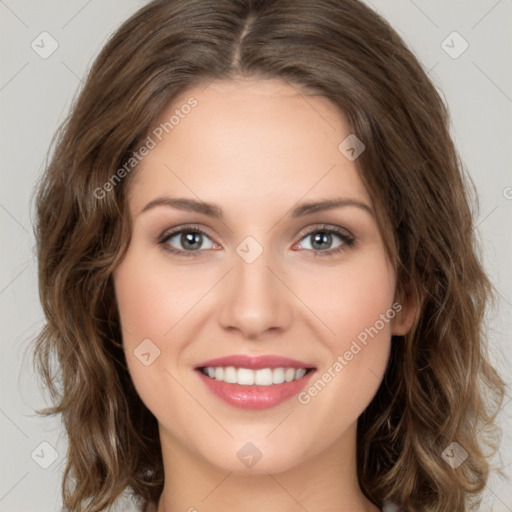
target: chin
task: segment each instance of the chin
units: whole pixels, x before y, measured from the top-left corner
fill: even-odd
[[[219,445],[207,447],[200,455],[214,466],[225,471],[245,475],[265,474],[270,473],[275,474],[287,471],[301,464],[307,459],[303,446],[288,445],[284,446],[280,441],[274,443],[263,437],[259,440],[250,441],[246,435],[242,441],[231,440],[223,446]]]

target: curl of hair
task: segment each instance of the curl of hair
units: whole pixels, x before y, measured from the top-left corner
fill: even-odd
[[[98,56],[69,115],[58,131],[54,152],[37,187],[35,232],[37,241],[40,299],[47,322],[35,342],[35,364],[55,404],[41,412],[61,415],[70,442],[63,482],[63,503],[70,511],[91,512],[107,509],[126,488],[146,503],[156,503],[163,489],[164,476],[157,421],[140,400],[128,374],[111,274],[128,248],[132,229],[125,193],[136,168],[122,180],[115,174],[142,144],[164,108],[181,92],[216,79],[284,79],[302,94],[324,96],[344,113],[351,129],[367,147],[356,162],[375,206],[379,227],[398,276],[397,294],[402,301],[418,300],[422,307],[410,334],[393,338],[389,364],[380,389],[358,421],[358,477],[363,492],[378,506],[388,499],[409,512],[463,511],[483,489],[490,471],[489,456],[496,451],[498,434],[495,418],[504,394],[504,382],[490,363],[483,327],[485,309],[493,290],[479,262],[470,202],[471,187],[449,134],[449,118],[445,105],[415,57],[387,22],[358,0],[214,0],[154,0],[118,28]],[[456,470],[446,463],[441,454],[454,440],[468,452],[468,459]]]

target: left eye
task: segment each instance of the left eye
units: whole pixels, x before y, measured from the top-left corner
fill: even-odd
[[[338,249],[343,245],[351,246],[353,241],[351,237],[335,230],[329,229],[317,229],[310,232],[301,239],[304,240],[310,240],[309,244],[298,244],[304,249],[318,251],[326,251]],[[333,247],[333,237],[339,239],[340,241],[337,245]]]

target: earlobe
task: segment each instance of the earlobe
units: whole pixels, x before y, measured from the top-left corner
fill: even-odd
[[[401,308],[396,310],[397,312],[395,316],[391,321],[392,335],[397,335],[402,336],[407,334],[419,319],[423,297],[420,298],[417,294],[412,293],[409,289],[404,292],[398,294],[397,303],[400,303]]]

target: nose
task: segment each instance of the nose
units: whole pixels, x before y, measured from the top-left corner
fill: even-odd
[[[252,264],[235,254],[234,267],[222,289],[222,294],[220,302],[219,322],[224,329],[241,333],[245,339],[256,340],[265,338],[267,331],[276,334],[285,330],[289,327],[292,319],[292,293],[286,285],[278,269],[268,256],[267,251],[263,252]]]

